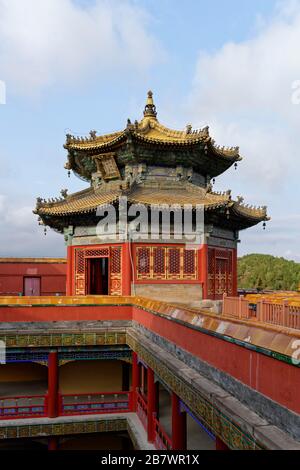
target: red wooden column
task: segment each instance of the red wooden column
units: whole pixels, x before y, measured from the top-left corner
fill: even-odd
[[[73,295],[73,267],[72,250],[72,246],[67,246],[67,268],[66,287],[66,295],[68,296]]]
[[[154,434],[154,425],[153,416],[156,411],[157,402],[156,397],[156,390],[154,378],[154,371],[148,366],[147,373],[147,389],[148,387],[147,394],[147,433],[149,442],[153,442],[155,437]]]
[[[147,394],[145,392],[146,387],[145,386],[145,368],[143,364],[141,363],[139,364],[140,376],[140,388],[143,395]]]
[[[54,451],[58,450],[58,437],[56,436],[52,436],[48,438],[48,451]]]
[[[48,417],[53,418],[58,416],[58,358],[58,353],[53,351],[48,354]]]
[[[127,296],[131,295],[131,286],[132,276],[131,257],[131,253],[130,251],[132,247],[131,243],[127,241],[123,243],[122,250],[122,295]]]
[[[226,451],[230,450],[228,446],[217,436],[216,437],[216,450],[221,450]]]
[[[186,416],[186,412],[181,412],[180,407],[180,400],[178,396],[172,391],[172,450],[186,450],[187,446],[187,429]]]
[[[138,357],[137,355],[134,351],[132,354],[132,375],[131,396],[131,409],[132,411],[136,411],[137,390],[140,384],[139,383],[139,374]]]
[[[207,299],[208,297],[208,245],[204,243],[199,251],[200,258],[199,262],[200,270],[200,278],[202,283],[203,289],[202,295],[203,299]]]

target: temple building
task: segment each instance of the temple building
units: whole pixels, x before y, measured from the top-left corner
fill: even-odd
[[[64,234],[68,247],[67,295],[136,295],[180,302],[196,302],[205,299],[221,299],[224,292],[234,296],[237,291],[237,245],[240,231],[267,220],[266,207],[255,208],[244,204],[242,196],[232,200],[230,191],[219,193],[213,191],[212,184],[217,177],[241,160],[238,147],[227,148],[217,146],[209,133],[208,127],[194,131],[189,124],[184,131],[176,131],[164,126],[158,121],[156,108],[149,90],[142,120],[132,123],[129,119],[124,130],[100,136],[91,130],[89,138],[76,138],[69,134],[64,146],[68,153],[68,158],[65,168],[89,183],[88,189],[72,194],[62,191],[62,198],[48,201],[38,198],[35,213],[39,215],[40,223]],[[195,231],[195,213],[199,206],[204,212],[202,237],[194,243],[187,243],[183,236],[180,241],[174,235],[174,220],[178,211],[187,207],[191,209],[192,225]],[[158,218],[156,238],[150,235],[150,212],[163,211],[166,206],[170,207],[170,233],[167,237]],[[96,229],[109,204],[116,209],[116,230],[105,236]],[[138,239],[131,237],[128,228],[133,219],[132,214],[147,209],[149,225],[140,230]],[[125,224],[121,224],[120,200],[127,210]]]
[[[239,231],[268,220],[265,207],[255,208],[244,204],[242,197],[234,199],[229,190],[219,194],[213,190],[214,179],[241,160],[238,148],[220,148],[214,143],[207,128],[196,131],[189,126],[183,131],[172,130],[159,123],[152,95],[149,91],[143,118],[133,123],[128,120],[125,130],[101,136],[92,130],[88,138],[78,138],[68,135],[65,147],[68,153],[66,169],[87,182],[87,188],[72,195],[63,189],[60,197],[48,201],[38,198],[35,211],[45,231],[49,227],[64,235],[67,246],[67,261],[53,271],[59,260],[21,260],[4,260],[0,306],[0,450],[24,448],[122,450],[259,450],[300,449],[300,363],[294,346],[299,343],[300,311],[295,305],[237,296],[237,249]],[[66,273],[66,297],[59,289],[61,278]]]

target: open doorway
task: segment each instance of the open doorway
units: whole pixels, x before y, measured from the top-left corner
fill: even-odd
[[[108,295],[109,293],[108,262],[108,258],[89,258],[87,261],[88,282],[87,283],[87,295]]]

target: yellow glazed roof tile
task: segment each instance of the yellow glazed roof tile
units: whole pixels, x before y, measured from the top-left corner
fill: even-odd
[[[129,119],[125,129],[113,133],[97,136],[95,131],[91,131],[89,137],[76,137],[67,133],[67,138],[65,148],[69,150],[80,150],[84,151],[95,150],[101,150],[125,140],[129,134],[134,138],[155,144],[178,145],[186,146],[201,143],[207,144],[214,153],[222,157],[237,160],[241,160],[238,147],[223,147],[217,146],[209,134],[209,129],[206,125],[203,129],[195,130],[188,124],[184,130],[177,130],[171,129],[161,124],[157,119],[156,107],[153,102],[152,92],[148,92],[148,96],[143,119],[132,124]]]
[[[163,204],[183,206],[185,204],[189,204],[194,207],[198,204],[202,204],[207,208],[215,208],[226,204],[229,200],[229,196],[210,193],[206,193],[204,189],[200,188],[193,189],[190,184],[186,186],[171,188],[152,188],[140,186],[133,187],[130,191],[123,190],[105,191],[95,190],[91,188],[84,193],[75,194],[68,196],[62,201],[41,203],[37,208],[36,213],[43,215],[56,215],[61,216],[94,211],[97,207],[116,202],[120,196],[126,196],[130,203],[150,205],[163,205]]]

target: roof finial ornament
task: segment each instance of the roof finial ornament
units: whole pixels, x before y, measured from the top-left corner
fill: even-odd
[[[192,132],[192,126],[190,123],[186,125],[186,134],[191,134]]]
[[[152,117],[156,118],[157,114],[156,109],[156,107],[153,102],[153,94],[151,90],[149,90],[147,96],[147,100],[146,105],[144,109],[144,116],[147,117]]]

